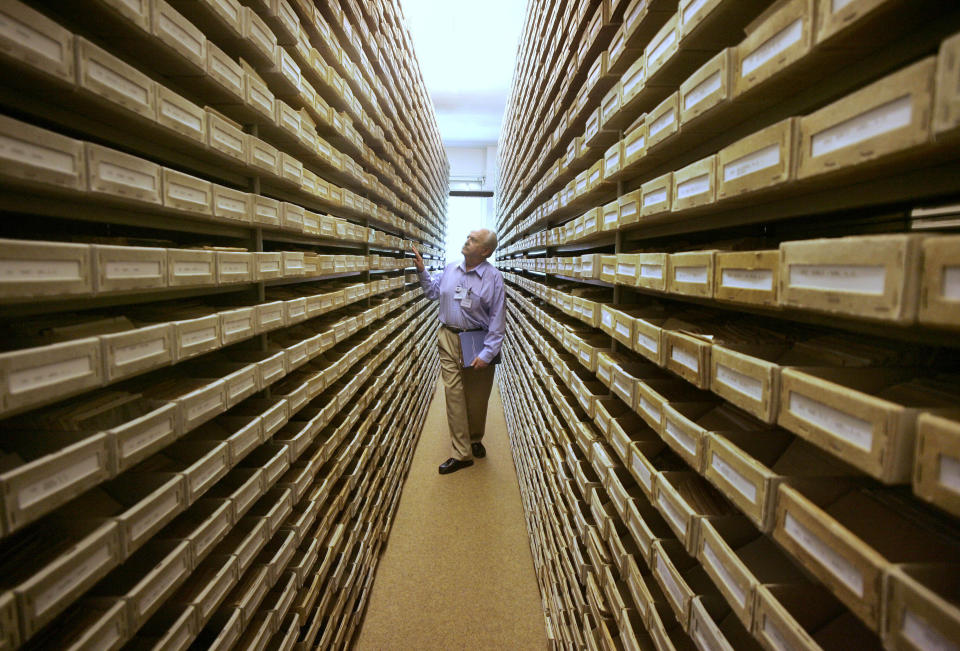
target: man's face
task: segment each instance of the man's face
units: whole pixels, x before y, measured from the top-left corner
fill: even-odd
[[[465,258],[474,258],[474,259],[486,257],[488,253],[484,247],[485,238],[483,233],[476,229],[469,234],[461,251]]]

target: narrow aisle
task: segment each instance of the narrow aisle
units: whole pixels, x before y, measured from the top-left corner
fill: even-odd
[[[356,647],[362,650],[402,649],[546,649],[545,624],[498,387],[495,383],[490,401],[485,445],[489,454],[469,468],[441,476],[436,469],[450,455],[442,382],[438,382],[385,551],[381,559]]]

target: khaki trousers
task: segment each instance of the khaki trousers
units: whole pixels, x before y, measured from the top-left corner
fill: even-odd
[[[472,459],[471,443],[480,441],[484,434],[487,408],[496,367],[492,365],[482,369],[462,368],[459,335],[441,326],[438,332],[438,342],[441,376],[444,384],[448,425],[450,433],[453,459],[463,460]]]

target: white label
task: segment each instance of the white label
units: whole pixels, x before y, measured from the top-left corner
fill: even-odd
[[[44,260],[40,261],[26,260],[0,260],[0,282],[62,281],[81,280],[81,262],[72,260]]]
[[[703,174],[678,184],[677,189],[677,195],[679,199],[687,198],[693,196],[709,192],[711,187],[709,174]]]
[[[255,387],[255,378],[251,375],[250,375],[237,382],[229,385],[229,397],[234,398]]]
[[[588,364],[589,364],[591,359],[591,355],[590,351],[586,350],[581,350],[580,352],[580,356],[581,360],[582,360]]]
[[[202,56],[204,41],[199,40],[182,27],[170,19],[166,14],[160,13],[159,28],[168,33],[183,46],[198,57]]]
[[[223,326],[224,334],[233,334],[252,329],[252,324],[249,317],[242,318],[225,321]]]
[[[63,49],[60,42],[36,30],[22,22],[5,13],[0,13],[0,35],[6,40],[28,49],[55,62],[61,62],[63,58]]]
[[[838,579],[859,597],[863,598],[863,578],[861,572],[851,563],[796,520],[790,512],[785,515],[784,532],[822,564],[824,568]]]
[[[148,90],[137,83],[106,67],[96,60],[89,59],[87,71],[90,78],[142,105],[147,105],[149,97]]]
[[[602,268],[602,272],[604,275],[613,276],[616,274],[616,269],[614,265],[603,264]]]
[[[160,109],[161,115],[165,116],[185,126],[194,131],[201,131],[203,124],[203,119],[197,117],[185,110],[166,100],[161,100]]]
[[[120,446],[121,453],[123,457],[128,457],[154,442],[159,440],[164,437],[173,433],[173,426],[172,419],[168,418],[162,422],[133,437],[121,441]]]
[[[827,291],[848,292],[860,294],[883,295],[885,286],[886,272],[884,265],[846,265],[824,264],[811,265],[791,264],[789,272],[789,283],[791,287]]]
[[[646,413],[654,420],[658,422],[660,421],[660,412],[659,407],[642,396],[641,395],[638,399],[641,409]]]
[[[275,168],[277,163],[277,158],[273,153],[255,145],[254,152],[254,158],[268,167]]]
[[[675,117],[673,108],[671,107],[669,111],[652,122],[649,127],[649,136],[652,137],[669,126],[674,123]]]
[[[654,353],[656,353],[658,349],[658,342],[653,338],[639,331],[636,338],[637,343],[644,348]]]
[[[48,476],[24,486],[17,494],[17,504],[20,509],[25,509],[42,500],[72,485],[97,472],[101,466],[97,454],[91,454],[62,471]]]
[[[660,42],[656,45],[647,58],[646,63],[647,68],[649,71],[651,62],[655,62],[664,55],[669,48],[677,41],[677,29],[675,28],[668,32]]]
[[[641,264],[640,269],[640,278],[659,279],[663,278],[663,265]]]
[[[675,268],[675,280],[679,282],[699,284],[706,284],[708,279],[708,270],[706,266],[683,266]]]
[[[925,651],[957,651],[960,647],[948,638],[922,618],[916,615],[910,610],[905,608],[901,629],[901,633],[905,639],[912,643],[915,648]]]
[[[942,295],[944,299],[953,301],[960,300],[960,266],[944,266],[942,272]]]
[[[222,396],[219,393],[210,398],[191,406],[187,411],[187,418],[191,421],[200,416],[214,410],[220,410],[223,406]]]
[[[650,192],[643,197],[643,204],[644,208],[648,207],[652,205],[666,202],[668,194],[666,188],[655,190]]]
[[[176,261],[173,266],[174,276],[207,276],[212,273],[211,262],[189,261]]]
[[[688,92],[684,97],[684,110],[689,110],[698,104],[710,95],[721,89],[722,83],[720,71],[718,70],[712,74]]]
[[[791,392],[789,400],[789,409],[795,416],[812,424],[822,430],[829,436],[840,439],[867,452],[871,450],[873,438],[873,425],[868,421],[854,416],[795,392]]]
[[[272,272],[280,270],[280,261],[264,261],[266,262],[261,262],[259,268],[261,272]]]
[[[604,214],[604,224],[606,225],[611,224],[617,221],[619,217],[618,212],[613,211]]]
[[[704,544],[703,549],[704,558],[720,578],[726,588],[730,591],[741,608],[746,607],[746,592],[733,577],[727,568],[722,562],[709,544]]]
[[[278,209],[276,207],[269,205],[258,204],[256,208],[257,217],[264,221],[271,222],[277,221],[279,217]]]
[[[780,144],[776,143],[745,155],[723,166],[724,181],[729,181],[778,165],[780,161]]]
[[[133,344],[116,348],[114,352],[114,360],[116,366],[121,366],[128,363],[145,359],[164,352],[166,350],[164,338],[159,338],[150,341]]]
[[[744,77],[772,59],[792,45],[800,41],[803,33],[803,19],[798,18],[788,26],[766,41],[755,50],[743,59],[741,67],[741,76]]]
[[[34,610],[37,617],[43,616],[49,608],[56,604],[56,602],[96,573],[101,567],[110,560],[110,547],[103,543],[94,553],[79,563],[73,563],[69,565],[70,571],[51,587],[37,595],[34,599]]]
[[[675,346],[671,348],[671,359],[677,362],[683,366],[697,373],[699,372],[699,361],[697,357]]]
[[[187,347],[203,343],[212,340],[216,338],[216,327],[209,327],[182,334],[181,339],[181,347]]]
[[[86,356],[64,361],[51,363],[20,370],[8,372],[8,392],[14,395],[32,390],[40,387],[63,382],[89,374],[92,370],[90,357]]]
[[[752,399],[759,401],[762,399],[763,385],[761,381],[733,369],[725,365],[718,363],[717,368],[717,381],[722,384]]]
[[[637,476],[648,491],[652,491],[652,474],[646,466],[641,460],[635,458],[632,463],[632,467]]]
[[[620,263],[617,268],[617,274],[627,276],[634,277],[636,273],[636,269],[635,265],[631,264],[624,264]]]
[[[181,556],[173,566],[163,572],[159,578],[153,584],[150,591],[145,594],[138,602],[137,606],[140,617],[143,617],[163,594],[177,579],[184,572],[184,560]]]
[[[773,271],[769,269],[739,269],[729,268],[721,270],[721,286],[726,287],[741,289],[769,291],[773,290]]]
[[[19,162],[28,165],[71,174],[75,173],[75,162],[73,156],[55,149],[4,135],[0,135],[0,158],[7,160]],[[0,25],[4,16],[0,13]]]
[[[216,196],[216,207],[221,211],[237,213],[246,213],[246,204],[242,201],[223,196]]]
[[[161,263],[158,261],[154,262],[148,261],[111,261],[101,266],[104,270],[107,279],[125,279],[148,278],[159,277],[161,270]]]
[[[220,265],[220,271],[225,274],[247,274],[249,271],[249,264],[246,262],[222,262]]]
[[[669,419],[667,419],[665,429],[667,434],[686,451],[692,455],[696,455],[696,440],[690,436],[687,432],[683,431],[678,425]]]
[[[662,582],[678,607],[684,605],[684,595],[682,590],[673,577],[665,563],[658,553],[655,562],[655,569]]]
[[[854,2],[854,0],[832,0],[831,7],[831,12],[835,13]]]
[[[155,506],[149,514],[137,520],[131,527],[131,536],[135,540],[166,516],[175,510],[178,505],[177,494],[172,492]]]
[[[957,458],[940,453],[938,457],[939,461],[938,482],[945,487],[954,492],[960,493],[960,462]]]
[[[811,158],[827,154],[842,148],[850,146],[903,127],[909,126],[912,118],[912,96],[905,95],[847,120],[814,135],[811,140]]]
[[[676,527],[680,532],[680,536],[685,536],[687,528],[686,520],[683,516],[666,497],[664,493],[660,492],[657,501],[661,511]]]
[[[731,466],[721,457],[713,452],[711,462],[711,467],[733,487],[753,504],[756,504],[757,490],[756,486],[740,473]]]
[[[155,191],[157,182],[155,176],[124,167],[105,161],[100,161],[98,168],[98,174],[101,179],[105,181],[149,191]]]
[[[641,135],[636,138],[625,145],[625,156],[628,158],[645,148],[645,137]]]
[[[631,336],[630,330],[627,326],[623,324],[618,322],[616,325],[615,330],[618,334],[628,338]]]

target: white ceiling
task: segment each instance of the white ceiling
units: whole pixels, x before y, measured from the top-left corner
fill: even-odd
[[[432,97],[441,136],[446,146],[472,146],[496,144],[514,70],[518,41],[526,8],[526,0],[486,0],[482,2],[462,0],[400,0],[428,91]]]

